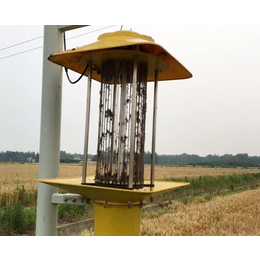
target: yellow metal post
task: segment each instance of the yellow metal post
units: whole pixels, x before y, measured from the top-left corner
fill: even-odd
[[[95,214],[94,223],[94,230],[95,236],[139,236],[140,234],[142,208],[142,205],[138,205],[130,207],[127,205],[118,205],[109,203],[107,204],[94,202],[94,216]]]

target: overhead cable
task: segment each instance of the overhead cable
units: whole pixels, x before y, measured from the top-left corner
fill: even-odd
[[[13,55],[4,56],[6,57],[1,57],[0,60],[8,58],[14,56],[22,54],[28,52],[38,49],[43,48],[43,46],[39,46],[41,47],[38,47],[24,51],[12,54]],[[107,29],[112,27],[116,25],[113,25],[99,29],[89,32],[79,35],[66,39],[69,40],[79,37],[89,34],[99,31]],[[26,42],[32,41],[36,39],[36,38],[23,42],[19,43],[15,45],[9,46],[3,49],[7,49],[12,47],[15,46],[22,44]],[[41,37],[37,37],[37,39],[40,38],[44,37],[42,35]],[[3,50],[2,48],[1,50]]]
[[[39,37],[34,38],[26,41],[15,44],[4,48],[0,49],[0,51],[8,49],[22,44],[33,41],[38,39],[43,38],[43,36],[39,36]]]
[[[43,46],[39,47],[38,47],[31,49],[21,52],[10,55],[9,56],[1,57],[0,60],[8,58],[14,56],[28,52],[38,49],[43,48]]]
[[[68,40],[83,36],[84,35],[92,33],[106,29],[116,26],[117,25],[113,25],[99,29],[86,33],[75,36],[67,39]]]

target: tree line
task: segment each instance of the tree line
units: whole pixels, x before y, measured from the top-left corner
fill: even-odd
[[[20,163],[29,162],[39,162],[39,153],[32,152],[30,151],[27,152],[11,151],[2,152],[4,151],[0,152],[0,162],[22,162]],[[74,154],[68,153],[65,151],[60,151],[60,158],[61,162],[68,163],[77,163],[81,161],[82,161],[83,157],[81,154]],[[90,154],[89,156],[91,158],[92,158]]]
[[[10,151],[2,152],[4,151],[0,152],[0,162],[28,162],[28,161],[32,162],[34,160],[35,162],[39,162],[39,153],[32,152],[30,151],[26,152]]]
[[[247,154],[239,154],[235,155],[227,154],[221,156],[219,155],[208,155],[203,157],[196,155],[190,155],[185,153],[180,155],[155,155],[155,163],[158,165],[166,165],[183,166],[190,165],[197,166],[220,167],[260,167],[260,156],[250,156]],[[39,162],[39,153],[29,151],[27,152],[9,151],[3,152],[3,150],[0,154],[0,162],[26,162],[31,161]],[[60,156],[61,162],[68,163],[77,163],[83,160],[83,156],[80,154],[72,154],[65,151],[61,151]],[[151,155],[150,151],[145,153],[144,164],[151,164]],[[96,161],[97,157],[96,155],[89,155],[89,157],[92,161]]]
[[[37,153],[29,151],[28,152],[10,151],[2,152],[4,151],[0,152],[0,162],[18,162],[22,163],[27,162],[39,162],[39,153]],[[83,155],[75,153],[73,155],[72,153],[68,153],[65,151],[60,151],[60,162],[63,163],[78,163],[82,161],[83,159]],[[91,160],[93,157],[93,155],[88,155],[88,158]]]
[[[203,157],[196,155],[190,155],[185,153],[180,155],[156,155],[156,164],[163,165],[176,165],[180,166],[185,165],[183,166],[190,165],[197,166],[220,167],[260,167],[260,156],[250,156],[247,154],[239,154],[235,155],[227,154],[221,156],[217,155],[208,155]],[[147,153],[145,156],[145,163],[149,164],[151,159],[151,154]]]
[[[174,166],[186,166],[190,165],[197,166],[220,167],[260,167],[260,157],[256,156],[252,157],[248,156],[248,154],[239,154],[235,155],[227,154],[221,156],[217,155],[208,155],[203,157],[196,155],[190,155],[185,153],[180,155],[158,155],[156,152],[155,157],[155,164],[159,165]],[[144,164],[151,164],[152,158],[150,151],[145,153]],[[97,157],[95,154],[93,157],[93,161],[97,161]]]

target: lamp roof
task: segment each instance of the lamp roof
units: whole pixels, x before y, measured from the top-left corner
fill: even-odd
[[[56,54],[52,54],[48,59],[54,63],[60,65],[78,73],[82,74],[87,66],[88,61],[93,61],[94,69],[92,74],[92,78],[100,82],[101,82],[101,74],[100,76],[102,62],[107,59],[116,58],[114,59],[130,58],[138,55],[141,61],[146,61],[151,72],[157,69],[161,71],[159,74],[159,81],[175,80],[182,79],[187,79],[192,77],[192,75],[188,70],[160,45],[156,44],[154,40],[151,37],[143,35],[130,31],[119,31],[111,33],[106,33],[99,36],[98,41],[88,45],[70,50],[64,51]],[[148,82],[155,81],[154,73],[148,73]],[[88,77],[88,70],[84,75]]]

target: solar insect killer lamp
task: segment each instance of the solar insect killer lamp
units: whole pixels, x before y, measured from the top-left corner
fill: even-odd
[[[84,158],[82,179],[55,179],[41,180],[39,181],[91,199],[94,206],[94,225],[95,235],[136,236],[140,234],[141,213],[145,199],[154,197],[167,192],[189,185],[188,183],[154,181],[155,161],[156,126],[158,82],[191,78],[192,74],[162,47],[154,42],[153,38],[130,31],[118,31],[118,32],[102,34],[95,43],[82,47],[49,56],[50,61],[88,77],[88,90],[85,139]],[[100,82],[99,121],[98,128],[96,174],[94,178],[87,176],[89,126],[91,100],[91,91],[92,79]],[[152,154],[151,173],[149,182],[144,180],[145,135],[147,104],[147,88],[148,82],[154,82],[154,100],[152,146]]]

